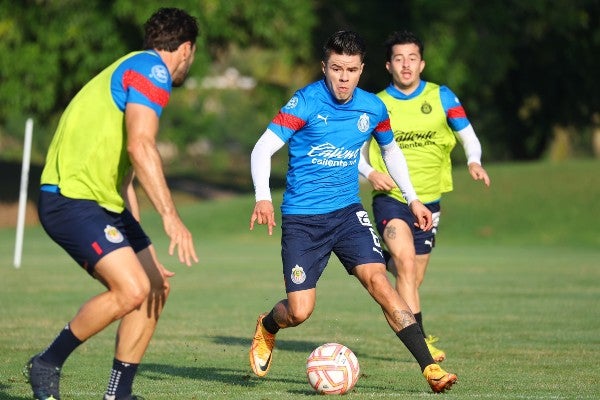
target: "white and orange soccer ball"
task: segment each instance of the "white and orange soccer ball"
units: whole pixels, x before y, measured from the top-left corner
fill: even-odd
[[[350,349],[343,345],[336,343],[326,343],[314,349],[307,359],[306,370],[309,383],[314,390],[322,394],[343,394],[352,389],[355,385],[358,379],[360,370],[358,359]]]

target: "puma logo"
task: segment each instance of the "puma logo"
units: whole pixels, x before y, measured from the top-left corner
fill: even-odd
[[[320,119],[324,121],[327,126],[327,120],[329,116],[323,116],[319,114],[317,115],[317,119]]]

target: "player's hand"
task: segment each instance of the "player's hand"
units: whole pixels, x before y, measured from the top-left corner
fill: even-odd
[[[389,174],[380,172],[375,170],[369,174],[368,179],[371,184],[375,190],[388,191],[392,190],[392,189],[398,187],[394,181]]]
[[[410,203],[409,207],[414,215],[416,219],[414,225],[424,231],[427,231],[431,229],[433,225],[432,218],[432,214],[430,210],[418,200],[414,200]]]
[[[190,232],[180,219],[178,215],[174,215],[172,216],[163,218],[163,224],[166,233],[170,239],[169,251],[169,255],[173,255],[176,247],[177,248],[178,256],[180,262],[184,263],[189,267],[193,262],[197,263],[198,261],[192,236]]]
[[[491,182],[489,177],[487,173],[483,167],[479,164],[475,162],[471,162],[468,166],[469,172],[473,179],[476,180],[482,180],[486,186],[487,187],[489,187]]]
[[[161,273],[165,278],[169,278],[174,276],[175,274],[175,272],[173,272],[167,269],[160,263],[159,262],[158,267]]]
[[[155,262],[157,267],[161,274],[164,278],[169,278],[175,276],[175,272],[169,270],[161,263],[157,260]]]
[[[173,272],[165,268],[163,264],[158,260],[155,249],[153,245],[150,245],[149,248],[150,253],[154,263],[161,274],[164,278],[169,278],[175,275],[175,272]]]
[[[254,224],[255,222],[261,225],[267,225],[268,229],[268,234],[272,235],[273,231],[273,227],[276,226],[274,211],[274,208],[272,202],[267,200],[261,200],[256,202],[250,221],[250,230],[254,230]]]

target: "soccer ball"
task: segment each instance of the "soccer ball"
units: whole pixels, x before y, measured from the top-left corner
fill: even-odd
[[[352,389],[358,380],[360,369],[358,359],[350,349],[343,345],[336,343],[326,343],[314,349],[307,359],[306,370],[309,383],[314,390],[322,394],[343,394]]]

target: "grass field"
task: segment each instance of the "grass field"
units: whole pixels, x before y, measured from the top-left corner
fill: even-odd
[[[448,354],[442,367],[459,375],[459,383],[445,397],[455,399],[597,399],[600,343],[600,194],[599,161],[582,161],[559,164],[534,163],[488,166],[493,186],[486,190],[470,180],[462,170],[455,171],[455,191],[444,198],[441,231],[421,294],[427,332],[441,337],[439,344]],[[167,244],[158,218],[150,211],[142,215],[166,266],[177,272],[172,281],[173,290],[158,329],[136,379],[133,390],[149,399],[292,399],[315,396],[305,380],[304,363],[312,348],[329,341],[338,341],[350,347],[359,358],[362,373],[354,390],[346,396],[353,399],[416,399],[433,397],[414,360],[388,327],[379,309],[353,278],[347,276],[334,257],[320,282],[316,312],[301,327],[280,331],[270,374],[264,380],[252,376],[246,357],[258,312],[265,311],[284,295],[280,270],[278,234],[268,238],[263,228],[248,233],[248,221],[253,203],[252,195],[224,200],[195,203],[187,202],[180,211],[197,239],[201,263],[191,268],[178,265],[165,254]],[[89,278],[37,226],[26,228],[22,268],[13,269],[14,229],[0,229],[0,355],[0,399],[15,400],[31,398],[20,371],[27,358],[49,343],[84,301],[99,290],[99,285]],[[115,326],[111,327],[82,345],[65,364],[61,383],[62,399],[100,399],[105,389],[112,360]]]

